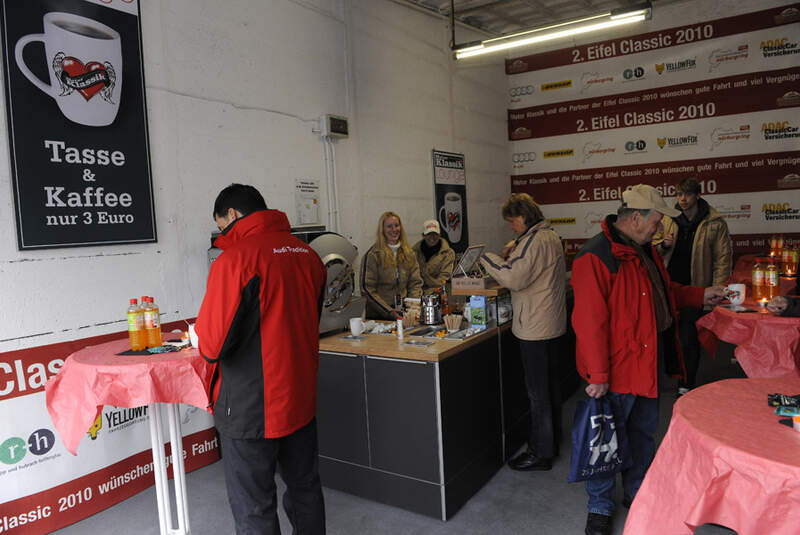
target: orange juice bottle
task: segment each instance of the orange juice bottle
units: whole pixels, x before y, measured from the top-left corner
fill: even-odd
[[[162,345],[161,330],[160,324],[159,309],[155,304],[153,298],[145,296],[142,298],[146,305],[144,309],[144,320],[146,336],[146,343],[147,347],[158,347]]]
[[[130,305],[127,311],[128,330],[130,346],[131,350],[137,351],[145,349],[145,335],[143,319],[143,312],[137,303],[137,299],[134,298],[129,301]]]
[[[751,278],[753,299],[755,300],[759,300],[766,297],[765,275],[765,270],[762,258],[757,258],[752,270],[752,280]]]
[[[781,263],[779,271],[783,273],[791,272],[792,255],[792,251],[790,247],[784,247],[781,252]]]
[[[771,299],[779,294],[779,276],[778,269],[775,262],[771,260],[765,272],[765,279],[767,290],[767,294],[765,297]]]

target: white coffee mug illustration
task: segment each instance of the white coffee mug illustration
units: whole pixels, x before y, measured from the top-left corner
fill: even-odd
[[[462,228],[462,200],[460,194],[452,192],[445,194],[443,206],[439,209],[439,220],[442,226],[447,232],[449,242],[452,244],[457,243],[461,240]]]
[[[16,63],[26,78],[46,94],[55,100],[64,116],[75,123],[90,126],[106,126],[113,122],[118,112],[122,85],[122,64],[121,37],[117,31],[95,20],[68,13],[51,12],[44,15],[43,20],[44,33],[24,35],[16,42],[15,53]],[[43,41],[50,80],[49,86],[38,78],[24,62],[23,51],[27,44],[35,41]]]

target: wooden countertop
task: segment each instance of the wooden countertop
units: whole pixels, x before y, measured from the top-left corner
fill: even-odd
[[[497,328],[492,327],[481,333],[462,341],[440,339],[434,340],[427,338],[406,336],[402,341],[392,334],[363,334],[365,340],[349,340],[340,338],[347,335],[347,331],[326,336],[320,339],[320,351],[367,355],[420,361],[437,362],[441,361],[491,337],[497,335]],[[403,342],[414,340],[434,341],[432,345],[425,346],[418,346],[408,345]]]

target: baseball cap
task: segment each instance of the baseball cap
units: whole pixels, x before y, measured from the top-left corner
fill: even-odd
[[[424,222],[424,226],[423,235],[433,232],[438,233],[436,234],[441,234],[440,227],[439,223],[435,220],[428,220]]]
[[[674,218],[680,216],[681,212],[674,208],[667,205],[656,188],[645,184],[638,184],[623,192],[623,201],[629,209],[655,210],[663,214]]]

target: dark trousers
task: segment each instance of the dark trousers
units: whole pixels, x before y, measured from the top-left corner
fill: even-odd
[[[220,435],[227,493],[235,523],[237,535],[281,535],[277,512],[277,491],[274,477],[276,466],[287,487],[283,500],[283,505],[292,526],[294,535],[321,535],[325,533],[325,519],[324,504],[318,469],[318,452],[316,422],[314,418],[309,424],[287,436],[275,439],[234,439]]]
[[[703,314],[703,309],[699,308],[683,308],[679,310],[678,323],[679,337],[687,373],[686,382],[681,381],[679,386],[689,388],[695,388],[697,370],[698,370],[701,351],[697,328],[695,324]]]
[[[558,376],[558,338],[538,341],[519,340],[520,352],[531,409],[531,426],[528,447],[538,458],[551,458],[558,455],[558,448],[561,436],[561,394]]]

